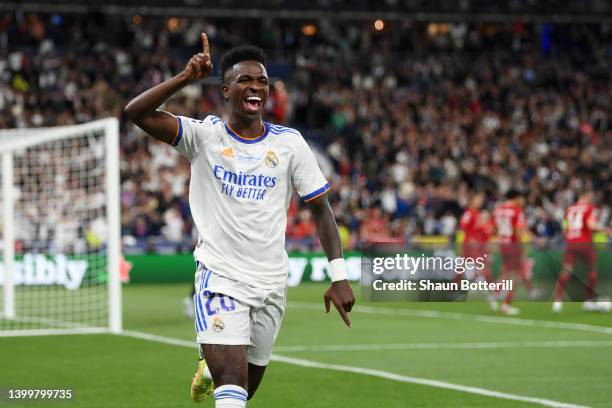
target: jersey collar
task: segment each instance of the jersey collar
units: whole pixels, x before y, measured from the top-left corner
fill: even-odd
[[[247,144],[251,144],[259,142],[266,138],[269,132],[269,128],[268,124],[264,121],[262,121],[264,127],[264,131],[261,135],[254,138],[250,138],[242,137],[229,126],[228,122],[224,122],[224,126],[228,134],[232,137],[239,142]]]

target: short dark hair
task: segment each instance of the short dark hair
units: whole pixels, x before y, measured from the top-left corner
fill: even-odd
[[[266,64],[266,58],[262,49],[258,47],[250,45],[242,45],[231,49],[222,55],[220,63],[221,73],[221,79],[224,83],[226,72],[236,64],[245,61],[253,60],[258,62],[265,66]]]
[[[520,191],[517,189],[513,189],[515,188],[511,189],[506,193],[506,199],[511,200],[516,198],[522,195]]]

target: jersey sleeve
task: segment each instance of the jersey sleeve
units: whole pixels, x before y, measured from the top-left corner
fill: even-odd
[[[211,121],[210,116],[202,121],[182,116],[176,116],[177,122],[177,133],[172,145],[178,152],[187,157],[190,161],[194,160],[205,145],[213,130],[213,125]]]
[[[514,229],[518,229],[526,227],[527,224],[525,215],[524,211],[521,210],[517,211],[517,212],[514,224]]]
[[[598,221],[598,212],[596,207],[592,206],[591,205],[588,209],[587,213],[585,215],[585,224]]]
[[[323,175],[317,163],[314,155],[306,142],[300,134],[298,137],[297,147],[291,169],[291,174],[293,183],[302,201],[307,202],[327,192],[330,188],[329,184]]]

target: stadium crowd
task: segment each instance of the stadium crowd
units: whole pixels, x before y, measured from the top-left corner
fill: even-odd
[[[109,116],[122,117],[122,108],[131,97],[181,70],[199,45],[199,32],[208,32],[214,60],[228,47],[247,42],[262,46],[269,54],[272,87],[267,109],[269,120],[297,128],[317,147],[332,188],[330,196],[345,248],[357,248],[360,242],[379,239],[408,240],[419,235],[455,236],[459,218],[473,192],[486,191],[490,208],[512,187],[526,192],[528,223],[535,234],[559,240],[564,210],[575,200],[578,192],[586,188],[596,189],[604,223],[609,219],[612,200],[612,91],[612,27],[602,25],[540,24],[455,24],[387,22],[375,29],[371,22],[303,22],[276,20],[211,20],[98,15],[94,20],[75,15],[17,15],[10,13],[0,16],[0,128],[53,126],[79,123]],[[188,207],[189,163],[171,149],[144,136],[142,132],[122,121],[121,144],[121,195],[124,244],[133,250],[189,251],[195,238]],[[200,119],[213,112],[223,118],[225,110],[217,82],[213,78],[188,88],[168,102],[168,111]],[[287,242],[290,249],[317,248],[316,230],[308,210],[293,202],[290,209]]]

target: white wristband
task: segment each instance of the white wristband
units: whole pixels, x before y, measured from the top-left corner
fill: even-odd
[[[332,282],[348,279],[345,260],[342,258],[338,258],[329,262],[329,267],[330,275]]]

